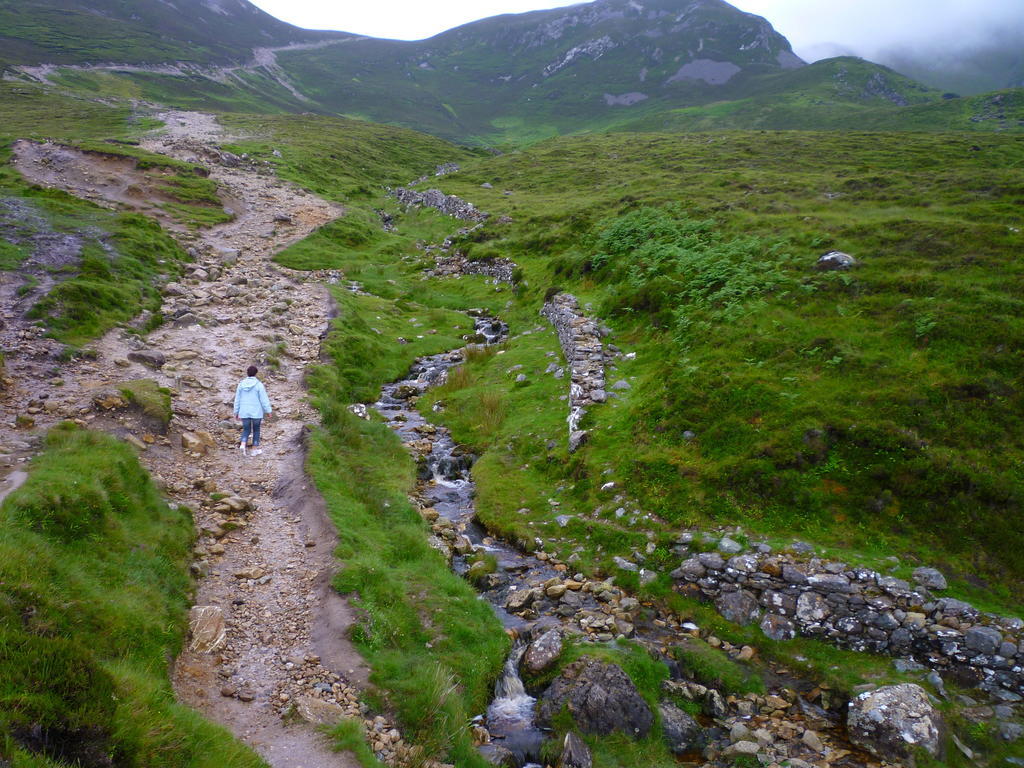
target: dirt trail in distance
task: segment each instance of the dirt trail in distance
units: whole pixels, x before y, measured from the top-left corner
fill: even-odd
[[[2,395],[7,414],[29,414],[39,429],[71,417],[134,442],[144,463],[172,500],[193,508],[199,532],[194,569],[201,574],[194,604],[212,609],[197,613],[194,640],[175,662],[173,680],[178,699],[224,725],[277,768],[357,767],[352,755],[334,752],[310,723],[335,722],[345,716],[361,716],[356,694],[366,683],[368,669],[346,638],[352,615],[347,603],[330,588],[336,538],[321,497],[303,470],[305,426],[318,420],[302,383],[307,365],[319,362],[320,346],[332,309],[328,292],[317,276],[283,269],[269,262],[275,253],[343,213],[342,209],[250,166],[228,167],[208,162],[213,144],[226,138],[213,116],[178,112],[161,115],[168,132],[142,142],[145,149],[206,164],[236,214],[235,221],[193,234],[161,217],[161,221],[196,255],[197,270],[165,288],[165,324],[143,339],[118,328],[91,345],[97,357],[60,366],[29,336],[7,365],[14,382]],[[63,147],[56,156],[51,149],[24,142],[16,165],[28,179],[115,207],[133,205],[151,213],[133,189],[129,169]],[[238,426],[230,417],[234,390],[246,367],[269,353],[281,363],[261,371],[275,411],[263,424],[263,455],[243,457],[237,448]],[[117,404],[119,382],[149,377],[172,390],[175,416],[164,436]],[[377,717],[368,724],[389,763],[406,756],[408,748],[390,724]],[[15,428],[12,417],[0,422],[0,444],[9,456],[30,456],[39,443]],[[139,361],[138,353],[158,353],[167,359],[158,370]],[[216,641],[221,615],[225,631],[223,641]],[[194,648],[205,638],[214,649]],[[291,710],[301,717],[281,720]]]

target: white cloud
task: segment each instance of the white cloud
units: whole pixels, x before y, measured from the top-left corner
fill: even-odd
[[[354,2],[333,2],[329,0],[253,0],[254,4],[281,20],[306,28],[339,30],[376,37],[411,40],[423,39],[468,22],[505,13],[518,13],[575,4],[580,1],[538,0],[436,0],[430,3],[419,0],[379,0],[370,3]]]
[[[768,18],[778,31],[789,38],[796,52],[809,61],[845,53],[853,53],[874,60],[884,59],[889,54],[903,50],[965,51],[975,48],[1008,29],[1014,29],[1024,35],[1024,4],[1019,0],[827,0],[732,0],[735,6]]]

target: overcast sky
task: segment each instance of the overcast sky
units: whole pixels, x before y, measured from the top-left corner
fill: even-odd
[[[900,47],[943,50],[972,48],[994,34],[1020,33],[1024,37],[1024,0],[735,0],[736,7],[764,16],[792,42],[797,53],[809,61],[843,53],[852,53],[876,60],[884,58],[884,53]],[[365,3],[348,0],[253,0],[255,4],[278,18],[306,28],[333,29],[374,36],[403,39],[421,39],[470,21],[503,13],[512,13],[572,4],[555,0],[380,0]]]

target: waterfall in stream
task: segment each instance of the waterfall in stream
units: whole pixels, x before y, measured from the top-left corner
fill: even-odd
[[[506,660],[502,673],[495,685],[495,697],[487,711],[486,722],[494,743],[503,747],[511,753],[517,766],[525,768],[538,765],[532,761],[540,759],[540,750],[545,734],[533,724],[536,699],[527,693],[518,671],[520,661],[526,650],[527,644],[520,641],[514,646]]]

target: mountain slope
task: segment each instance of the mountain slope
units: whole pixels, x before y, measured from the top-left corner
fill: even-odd
[[[366,39],[340,46],[281,54],[280,64],[308,95],[331,110],[407,125],[415,119],[420,127],[450,135],[494,135],[521,127],[523,132],[546,135],[619,121],[621,110],[646,109],[647,103],[667,99],[679,104],[704,100],[748,76],[803,66],[788,42],[763,18],[741,12],[721,0],[656,0],[644,3],[627,0],[598,0],[594,3],[553,10],[501,16],[465,25],[425,41],[407,42]]]
[[[248,61],[254,48],[314,42],[344,36],[338,33],[303,30],[278,20],[244,0],[178,0],[174,3],[152,0],[129,2],[122,0],[0,0],[0,56],[10,64],[76,64],[102,62],[126,64],[155,64],[177,61],[205,64],[219,64]]]
[[[862,130],[1020,130],[1024,125],[1016,96],[956,99],[874,63],[848,56],[806,66],[766,19],[740,11],[722,0],[602,0],[564,8],[483,19],[422,41],[407,42],[301,30],[278,21],[243,0],[182,0],[177,5],[151,0],[129,5],[118,0],[30,0],[28,11],[15,13],[15,0],[0,0],[1,58],[21,67],[21,75],[83,93],[162,103],[181,108],[240,112],[316,112],[400,125],[468,144],[528,144],[557,135],[614,130],[705,130],[727,128]]]

